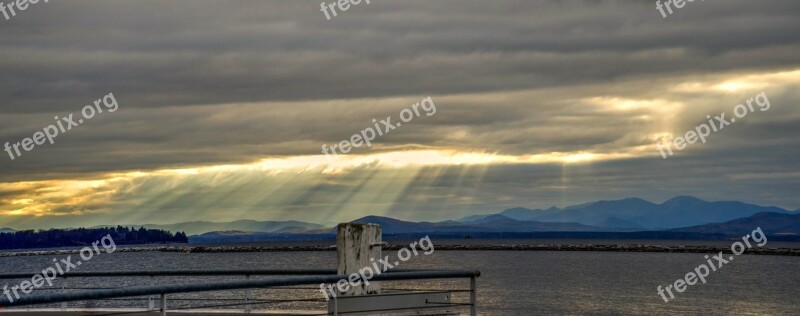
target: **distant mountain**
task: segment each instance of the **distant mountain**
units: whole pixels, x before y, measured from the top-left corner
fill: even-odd
[[[676,229],[671,230],[678,232],[690,232],[717,233],[729,235],[743,236],[753,231],[756,227],[760,227],[765,234],[770,235],[800,235],[800,214],[785,214],[769,212],[762,212],[751,216],[737,219],[721,223],[715,223],[689,227]]]
[[[798,241],[800,237],[800,214],[787,214],[772,212],[762,212],[754,215],[722,223],[708,224],[676,229],[646,231],[628,228],[637,224],[624,219],[609,216],[604,223],[605,227],[592,226],[565,222],[520,221],[501,214],[488,215],[467,223],[453,221],[437,222],[410,222],[382,216],[366,216],[353,221],[355,223],[373,223],[381,225],[383,234],[389,238],[393,235],[424,234],[443,236],[453,235],[460,239],[459,235],[506,237],[518,236],[532,238],[584,238],[679,239],[722,239],[734,236],[742,236],[750,232],[756,227],[760,227],[768,236],[776,235]],[[270,232],[258,232],[234,230],[209,232],[198,235],[188,236],[191,243],[228,243],[270,241],[330,240],[335,238],[336,229],[332,227],[306,227],[289,226]],[[626,205],[632,207],[643,202],[629,199]],[[590,204],[573,210],[578,210],[595,205]]]
[[[353,221],[355,223],[372,223],[381,225],[382,233],[386,235],[417,234],[437,234],[466,233],[470,234],[481,233],[521,233],[544,232],[593,232],[608,231],[604,228],[594,227],[573,223],[547,223],[532,221],[518,221],[505,216],[495,214],[482,219],[478,223],[466,224],[454,221],[433,222],[411,222],[380,216],[366,216]],[[189,236],[189,242],[194,243],[228,243],[266,241],[311,240],[323,240],[332,238],[336,233],[336,227],[308,228],[291,226],[270,232],[258,232],[234,230],[208,232],[201,234]]]
[[[799,232],[793,224],[799,214],[775,207],[761,206],[734,201],[711,202],[688,196],[678,196],[660,204],[653,203],[639,198],[592,202],[561,208],[553,207],[545,209],[510,208],[496,214],[474,215],[455,221],[431,222],[410,222],[382,216],[367,216],[352,221],[356,223],[375,223],[381,225],[384,234],[392,235],[415,234],[421,233],[445,235],[450,234],[486,235],[519,234],[547,234],[555,236],[561,233],[583,233],[587,238],[598,234],[614,234],[631,237],[631,232],[642,238],[687,238],[692,236],[696,238],[721,237],[746,228],[750,231],[755,227],[754,223],[764,223],[761,228],[774,226],[773,233],[792,234]],[[337,228],[296,221],[263,222],[248,220],[226,223],[194,222],[166,225],[145,225],[145,227],[176,231],[187,231],[191,242],[234,242],[280,240],[314,240],[334,236]]]
[[[297,234],[314,233],[325,229],[321,226],[317,227],[295,226],[288,226],[269,232],[275,234]]]
[[[483,222],[479,224],[479,227],[489,229],[488,231],[515,232],[551,232],[555,231],[564,232],[582,231],[583,232],[604,231],[608,231],[608,229],[600,227],[589,226],[576,223],[561,223],[534,221],[520,221],[501,215],[496,215],[485,218]]]
[[[17,231],[17,230],[9,228],[0,228],[0,233],[12,233]]]
[[[647,228],[633,221],[629,220],[621,219],[613,216],[605,219],[597,223],[598,226],[612,229],[631,230],[647,230]]]
[[[612,201],[601,201],[585,204],[578,206],[572,206],[560,211],[554,212],[537,217],[536,220],[550,222],[576,222],[589,225],[594,225],[598,226],[612,222],[619,224],[622,220],[628,223],[633,223],[634,227],[649,227],[648,223],[656,211],[657,205],[641,199],[635,198],[629,198],[627,199]]]
[[[500,214],[508,217],[514,219],[522,221],[529,221],[545,215],[554,213],[560,211],[560,209],[553,207],[547,210],[536,209],[534,210],[518,207],[504,210]]]
[[[517,222],[519,221],[508,216],[501,214],[492,214],[494,215],[489,215],[473,222],[473,224],[481,224],[495,222],[507,222],[512,221]]]
[[[470,233],[479,232],[543,232],[566,231],[608,231],[605,228],[595,227],[573,223],[547,223],[535,221],[520,221],[501,215],[497,214],[480,219],[475,222],[467,224],[453,221],[433,223],[429,222],[408,222],[386,217],[376,216],[368,216],[352,221],[355,223],[370,223],[381,224],[383,234],[427,233],[464,232]]]
[[[521,221],[525,221],[532,220],[543,215],[552,213],[553,212],[561,210],[553,206],[547,210],[535,209],[529,209],[521,207],[517,207],[515,208],[506,209],[501,212],[497,214],[501,215],[517,220]],[[492,216],[496,214],[483,214],[481,215],[474,215],[465,217],[457,220],[459,222],[463,223],[467,223],[476,222],[488,217]]]
[[[518,208],[504,210],[500,214],[518,220],[528,221],[570,223],[577,223],[590,226],[627,230],[650,230],[669,229],[727,221],[763,212],[770,212],[786,214],[792,213],[781,208],[761,206],[734,201],[707,202],[691,196],[678,196],[661,204],[657,204],[638,198],[630,198],[619,200],[601,201],[571,206],[561,209],[553,207],[546,210]],[[486,215],[479,218],[471,218],[473,222],[491,215]]]
[[[171,224],[159,225],[154,224],[134,225],[137,227],[142,226],[148,229],[158,229],[172,231],[182,231],[189,235],[196,235],[209,232],[228,231],[262,232],[270,233],[290,228],[296,231],[325,228],[321,225],[297,221],[266,221],[244,220],[239,220],[231,222],[221,222],[199,221]]]
[[[384,234],[401,233],[413,233],[434,231],[438,229],[447,229],[451,228],[468,230],[472,228],[461,223],[449,224],[444,224],[438,225],[434,223],[426,222],[409,222],[381,216],[367,216],[351,221],[354,223],[372,223],[381,225],[382,233]]]
[[[481,214],[477,215],[472,215],[455,220],[462,223],[469,223],[481,220],[482,219],[489,216],[493,215],[495,214]]]

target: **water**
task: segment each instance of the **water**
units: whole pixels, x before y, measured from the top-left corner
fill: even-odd
[[[478,279],[479,312],[483,315],[618,315],[622,314],[677,315],[694,314],[701,315],[797,315],[800,310],[800,299],[796,291],[800,284],[800,257],[742,255],[709,276],[708,283],[689,286],[685,293],[678,293],[675,300],[665,303],[656,291],[656,286],[671,283],[705,262],[702,254],[656,253],[490,251],[437,251],[428,256],[418,255],[397,268],[432,269],[473,269],[481,271],[482,277]],[[335,268],[335,252],[207,253],[169,253],[154,252],[101,254],[80,266],[79,271],[183,269]],[[38,271],[52,265],[52,256],[0,257],[0,272],[15,273]],[[148,278],[128,278],[122,279],[93,278],[68,280],[68,286],[94,287],[143,285],[153,281]],[[311,285],[304,290],[257,290],[254,295],[259,298],[322,298],[322,294]],[[413,283],[416,288],[469,288],[465,279]],[[241,290],[212,293],[201,293],[179,296],[183,298],[241,298]],[[179,278],[160,278],[155,281],[164,283],[195,282],[224,279],[219,277]],[[70,306],[121,306],[122,302],[72,302]],[[322,303],[303,303],[283,304],[282,309],[322,307]],[[385,284],[385,287],[409,287],[409,283]],[[4,280],[11,286],[23,280]],[[189,303],[172,301],[173,307]],[[141,301],[127,304],[147,305]]]

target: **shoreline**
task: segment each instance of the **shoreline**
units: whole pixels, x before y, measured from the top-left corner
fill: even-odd
[[[515,244],[513,245],[435,245],[435,249],[439,251],[586,251],[609,252],[652,252],[675,253],[731,253],[730,247],[696,246],[627,245],[595,244],[585,245],[563,244]],[[158,252],[193,253],[224,253],[247,252],[283,252],[306,251],[336,251],[336,246],[330,246],[181,246],[121,247],[114,252],[116,253]],[[63,249],[61,250],[32,250],[16,252],[10,251],[0,252],[0,257],[12,257],[46,255],[65,255],[78,254],[80,249]],[[791,256],[800,256],[800,248],[753,248],[748,250],[743,254]],[[382,248],[386,250],[398,250],[406,245],[389,245]]]

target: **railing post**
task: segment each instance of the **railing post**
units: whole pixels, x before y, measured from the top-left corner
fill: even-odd
[[[471,306],[470,315],[473,316],[477,316],[476,306],[477,302],[477,292],[476,294],[477,286],[476,278],[477,277],[473,276],[470,279],[470,302]]]
[[[63,278],[62,287],[62,292],[66,292],[67,277],[65,277]],[[67,302],[62,302],[61,307],[61,311],[64,312],[66,311],[67,306]]]
[[[161,314],[162,316],[166,316],[168,314],[166,313],[167,307],[166,295],[167,294],[163,293],[161,294],[160,295],[160,308]]]
[[[380,225],[372,224],[343,223],[338,225],[337,230],[337,245],[338,267],[337,271],[339,275],[349,275],[357,272],[361,269],[369,267],[371,270],[374,263],[370,259],[376,260],[381,259],[382,234]],[[346,291],[339,295],[360,295],[380,293],[380,282],[370,282],[368,286],[363,282],[359,282],[358,286],[351,287]]]
[[[154,297],[155,296],[152,295],[148,296],[148,310],[151,311],[155,310],[155,306]],[[154,278],[151,274],[150,279],[150,285],[153,285],[153,278]]]
[[[245,290],[245,313],[251,313],[251,305],[249,304],[250,294],[250,289],[248,288],[246,289]],[[250,279],[250,275],[246,275],[246,279],[248,280]]]
[[[334,307],[333,310],[333,314],[334,316],[338,316],[338,301],[337,296],[333,296],[334,304],[333,302]]]

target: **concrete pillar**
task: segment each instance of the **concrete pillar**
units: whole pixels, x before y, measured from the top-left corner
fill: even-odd
[[[353,273],[358,273],[360,269],[368,267],[374,270],[374,266],[381,268],[377,263],[381,258],[382,234],[380,225],[374,224],[366,224],[344,223],[338,225],[337,237],[338,275],[349,275]],[[378,282],[369,282],[369,287],[363,281],[354,287],[350,287],[348,291],[339,294],[347,296],[370,294],[375,294],[380,293],[380,286]]]

